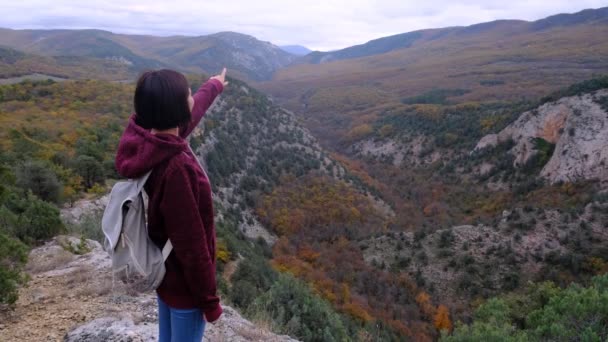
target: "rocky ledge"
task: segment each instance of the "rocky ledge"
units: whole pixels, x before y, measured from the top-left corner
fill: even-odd
[[[14,311],[0,313],[0,341],[118,341],[157,341],[158,331],[156,298],[154,294],[138,294],[128,293],[119,282],[112,279],[110,269],[110,259],[98,242],[65,236],[60,236],[31,251],[27,268],[30,279],[27,286],[20,289],[19,298]],[[297,341],[287,336],[280,336],[243,318],[237,311],[228,306],[224,306],[224,313],[217,324],[207,324],[204,341]]]

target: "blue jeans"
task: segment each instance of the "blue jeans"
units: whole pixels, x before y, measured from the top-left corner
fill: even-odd
[[[159,342],[201,342],[203,337],[206,322],[203,317],[203,312],[199,309],[179,309],[171,308],[158,297],[159,335]]]

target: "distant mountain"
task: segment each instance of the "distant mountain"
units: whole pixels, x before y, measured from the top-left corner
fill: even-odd
[[[532,27],[537,30],[542,30],[554,27],[561,27],[585,24],[608,24],[608,7],[597,9],[589,9],[573,14],[560,14],[548,17],[544,19],[532,23]]]
[[[205,73],[215,73],[225,66],[232,70],[234,76],[251,80],[268,80],[276,70],[291,63],[296,57],[267,42],[260,41],[251,36],[230,32],[224,32],[206,36],[194,37],[179,36],[163,37],[117,34],[99,30],[20,30],[0,29],[0,44],[28,53],[51,56],[89,57],[118,62],[128,66],[134,75],[146,69],[166,67],[173,67],[185,72]]]
[[[268,42],[264,42],[250,36],[233,32],[223,32],[206,36],[192,37],[179,36],[165,37],[116,35],[118,40],[126,46],[141,55],[148,56],[185,71],[215,73],[225,67],[229,68],[232,75],[238,78],[257,81],[270,79],[275,71],[291,63],[296,57],[283,51],[278,47]]]
[[[205,70],[218,71],[224,66],[242,73],[249,79],[258,81],[270,79],[276,70],[286,66],[295,60],[294,56],[282,50],[278,47],[268,42],[261,41],[251,36],[232,32],[223,32],[204,37],[197,38],[193,47],[187,52],[178,54],[176,61],[183,65],[199,65]],[[203,48],[196,48],[198,42]]]
[[[321,63],[339,60],[363,57],[384,53],[399,49],[410,47],[414,42],[422,37],[422,30],[413,32],[396,35],[373,40],[367,43],[350,47],[340,50],[332,52],[322,52],[316,51],[305,57],[303,60],[309,63]]]
[[[431,29],[416,31],[375,39],[366,43],[331,52],[314,52],[302,60],[308,63],[319,63],[377,55],[418,45],[439,41],[444,41],[477,34],[487,34],[493,32],[505,34],[523,34],[569,26],[608,24],[608,7],[597,9],[589,9],[573,14],[559,14],[533,22],[529,22],[521,20],[500,20],[463,27],[453,27],[438,29]]]
[[[306,47],[299,45],[288,45],[284,46],[279,46],[282,50],[294,55],[301,56],[307,55],[308,54],[312,52],[312,50],[311,50]]]

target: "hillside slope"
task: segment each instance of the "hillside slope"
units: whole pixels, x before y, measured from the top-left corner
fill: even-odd
[[[366,262],[397,272],[406,272],[412,276],[440,302],[447,303],[457,318],[466,317],[471,303],[477,298],[487,298],[519,289],[529,282],[540,282],[550,280],[565,286],[575,279],[584,279],[590,275],[601,274],[603,268],[595,268],[594,261],[602,264],[608,247],[608,234],[605,229],[608,224],[608,203],[604,200],[589,203],[581,212],[570,214],[557,210],[551,210],[528,207],[507,210],[495,220],[494,224],[454,226],[426,234],[403,233],[378,237],[361,242],[361,247],[365,249]]]
[[[289,176],[302,177],[312,172],[327,175],[335,179],[350,182],[358,182],[356,178],[348,174],[342,165],[332,159],[319,145],[315,138],[297,122],[294,114],[270,103],[265,96],[241,82],[234,80],[224,94],[209,111],[203,125],[192,133],[191,144],[204,162],[214,185],[218,202],[221,203],[221,212],[230,211],[238,212],[239,227],[246,236],[253,239],[260,237],[265,238],[269,244],[275,243],[276,237],[269,235],[258,221],[254,209],[261,196],[282,183],[281,177]]]

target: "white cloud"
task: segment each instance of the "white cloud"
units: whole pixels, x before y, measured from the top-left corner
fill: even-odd
[[[67,0],[56,0],[52,2],[37,0],[25,0],[0,3],[0,27],[16,28],[99,28],[115,32],[163,35],[200,35],[229,30],[248,34],[278,44],[302,44],[314,49],[329,50],[362,43],[375,38],[420,29],[473,24],[498,19],[515,19],[534,20],[558,13],[578,11],[587,8],[596,8],[608,5],[608,0],[572,0],[513,0],[509,1],[481,0],[438,0],[425,2],[397,0],[330,0],[314,2],[287,0],[261,0],[187,1],[183,0],[163,1],[109,0],[87,2]]]

